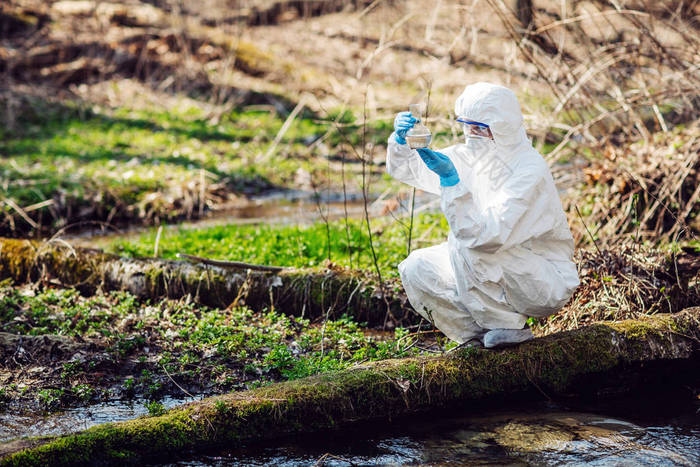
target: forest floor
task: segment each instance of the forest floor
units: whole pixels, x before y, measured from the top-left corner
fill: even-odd
[[[44,275],[36,282],[14,284],[9,278],[0,286],[0,354],[5,362],[0,371],[0,409],[16,412],[52,411],[104,401],[138,399],[158,409],[163,398],[219,394],[346,368],[371,360],[446,353],[455,346],[427,322],[415,319],[399,325],[389,310],[386,317],[370,326],[356,319],[367,310],[351,308],[340,318],[322,314],[304,318],[300,311],[276,307],[270,296],[268,305],[251,300],[250,306],[234,304],[224,308],[213,308],[199,303],[199,285],[193,284],[180,293],[180,299],[137,297],[131,293],[106,287],[86,296],[79,277]],[[306,268],[308,273],[318,273],[319,281],[336,271],[360,272],[364,286],[360,294],[400,294],[395,264],[405,256],[405,231],[392,223],[373,238],[381,246],[377,264],[384,284],[379,283],[374,272],[368,237],[360,221],[336,221],[302,226],[225,226],[169,231],[160,238],[161,257],[174,258],[176,253],[241,258],[265,264]],[[581,286],[565,309],[549,318],[529,320],[537,337],[604,321],[634,319],[659,313],[672,313],[700,303],[700,252],[693,249],[677,252],[635,247],[597,252],[578,250],[575,260],[580,269]],[[106,250],[139,257],[150,257],[156,231],[126,241],[116,238],[103,245]],[[426,214],[416,217],[415,236],[428,243],[439,240],[447,232],[442,215]],[[39,272],[46,269],[38,252],[36,258],[21,259],[38,264]],[[13,275],[22,282],[30,274],[21,271]],[[327,262],[329,238],[333,263]],[[329,286],[330,302],[336,301]]]
[[[415,337],[411,337],[404,328],[391,331],[367,330],[350,318],[314,323],[273,311],[254,312],[244,307],[212,309],[194,303],[191,299],[142,301],[127,292],[100,293],[84,298],[74,289],[42,288],[30,285],[17,287],[5,282],[0,288],[0,307],[1,313],[0,352],[4,362],[0,377],[0,406],[3,411],[30,413],[50,411],[114,400],[143,399],[154,405],[149,410],[155,410],[165,396],[200,396],[253,388],[273,382],[299,378],[322,372],[342,369],[362,362],[421,354]],[[437,347],[433,338],[426,346],[436,352]],[[446,348],[454,346],[443,341]]]
[[[545,38],[552,45],[571,48],[553,52],[535,37],[518,42],[484,3],[441,2],[427,15],[422,2],[362,2],[308,15],[264,9],[275,2],[236,2],[239,7],[221,8],[215,0],[191,10],[164,0],[110,2],[11,0],[0,9],[0,193],[0,234],[97,247],[125,256],[175,258],[178,253],[280,266],[353,269],[368,277],[396,280],[396,266],[410,250],[446,240],[445,217],[428,211],[409,216],[411,191],[385,175],[385,142],[392,130],[393,115],[412,102],[430,102],[428,122],[437,148],[455,143],[462,132],[453,122],[452,103],[466,84],[479,80],[502,82],[517,91],[533,143],[550,163],[578,248],[576,257],[582,284],[572,301],[555,317],[530,321],[538,337],[600,321],[634,318],[698,305],[700,123],[692,81],[697,75],[693,35],[684,42],[667,17],[657,22],[659,40],[682,58],[655,59],[643,27],[590,1],[571,14],[591,36],[584,55],[579,28],[572,26],[563,37]],[[32,284],[5,282],[0,287],[0,411],[52,411],[106,400],[143,398],[152,414],[161,413],[163,396],[217,394],[341,369],[372,360],[446,352],[454,346],[428,327],[371,329],[351,318],[309,321],[271,310],[253,311],[245,307],[208,308],[190,298],[142,300],[126,292],[105,290],[85,297],[72,286],[48,281]],[[218,225],[158,226],[237,210],[251,212],[256,225]],[[279,222],[279,211],[263,214],[286,197],[319,213],[315,223]],[[538,26],[560,27],[559,2],[547,1],[537,12]],[[608,69],[586,61],[611,44],[625,49]],[[646,60],[669,67],[675,78],[653,82],[634,73],[652,68]],[[111,237],[74,236],[96,227],[118,232]],[[272,193],[283,193],[261,205],[255,198]],[[121,237],[120,227],[142,229]],[[585,17],[595,9],[601,24]],[[331,204],[342,214],[329,216]],[[292,209],[292,221],[303,217]]]

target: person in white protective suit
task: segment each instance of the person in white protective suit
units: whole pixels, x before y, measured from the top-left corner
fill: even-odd
[[[526,324],[528,317],[544,317],[559,311],[567,302],[580,282],[573,259],[573,239],[548,166],[527,137],[519,103],[514,93],[505,87],[487,83],[468,85],[456,101],[455,112],[465,129],[466,142],[435,151],[428,149],[411,150],[403,138],[416,120],[408,111],[397,114],[394,130],[388,141],[387,170],[392,177],[419,189],[440,196],[442,209],[450,228],[447,242],[413,252],[397,267],[410,302],[417,312],[430,321],[449,338],[461,344],[483,345],[488,348],[522,342],[534,337]]]

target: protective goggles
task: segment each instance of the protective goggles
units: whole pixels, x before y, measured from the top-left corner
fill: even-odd
[[[489,127],[489,125],[479,122],[466,119],[462,117],[455,119],[463,125],[466,137],[476,137],[493,139],[493,137]]]

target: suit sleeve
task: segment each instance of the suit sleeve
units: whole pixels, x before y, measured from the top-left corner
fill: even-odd
[[[395,141],[392,133],[389,139],[387,149],[387,171],[391,176],[400,181],[421,190],[438,195],[440,195],[441,191],[439,176],[428,168],[419,156],[418,152],[412,149],[406,144],[400,144]]]

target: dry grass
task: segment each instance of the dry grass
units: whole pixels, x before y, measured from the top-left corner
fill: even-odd
[[[532,142],[547,155],[560,186],[573,189],[563,194],[564,202],[578,245],[590,245],[590,236],[576,213],[575,205],[599,247],[615,246],[625,241],[680,241],[696,239],[698,203],[698,150],[700,94],[700,42],[697,1],[654,2],[643,0],[568,2],[537,0],[528,15],[514,9],[528,1],[476,0],[469,2],[439,1],[427,12],[423,1],[348,2],[346,9],[333,2],[318,10],[315,2],[210,1],[204,3],[128,1],[129,7],[111,2],[96,2],[93,9],[54,1],[11,0],[3,10],[29,19],[26,28],[4,37],[0,46],[3,78],[7,87],[27,80],[64,93],[113,106],[123,105],[123,99],[156,103],[170,95],[186,94],[208,104],[212,125],[224,111],[240,104],[266,104],[291,109],[303,93],[313,94],[305,105],[318,112],[337,107],[366,108],[367,122],[384,121],[411,101],[422,101],[431,87],[430,125],[435,129],[437,147],[451,143],[459,136],[451,122],[452,101],[465,84],[479,80],[498,81],[515,89],[521,99]],[[382,145],[358,146],[344,150],[366,154],[376,169],[384,155]],[[115,94],[113,82],[140,81],[137,95]],[[12,116],[12,99],[6,99],[7,115]]]
[[[578,196],[566,198],[566,208],[571,212],[577,203],[585,210],[584,217],[599,245],[612,246],[628,241],[670,242],[695,238],[700,227],[697,216],[700,193],[700,126],[697,121],[689,127],[672,133],[657,134],[653,142],[646,144],[639,142],[630,145],[616,146],[608,143],[603,151],[603,157],[592,161],[584,170],[586,182],[578,191]],[[572,225],[578,243],[584,243],[591,240],[580,221]]]
[[[542,106],[545,111],[531,128],[539,147],[554,147],[547,156],[550,161],[583,159],[588,166],[584,171],[586,184],[564,200],[579,245],[591,240],[576,215],[576,204],[597,240],[606,245],[615,245],[626,239],[660,241],[693,239],[698,229],[694,219],[698,212],[698,177],[700,78],[700,37],[696,18],[697,2],[598,1],[563,5],[558,12],[552,2],[536,1],[533,14],[517,14],[502,0],[488,0],[524,59],[532,65],[551,92],[552,101]]]
[[[597,321],[608,320],[637,319],[641,316],[659,313],[673,313],[700,303],[700,284],[697,279],[700,268],[700,256],[691,250],[681,252],[677,255],[669,255],[656,250],[644,249],[628,245],[598,252],[582,249],[577,250],[575,261],[578,265],[581,284],[572,299],[563,310],[535,326],[535,332],[540,335],[577,328]]]

